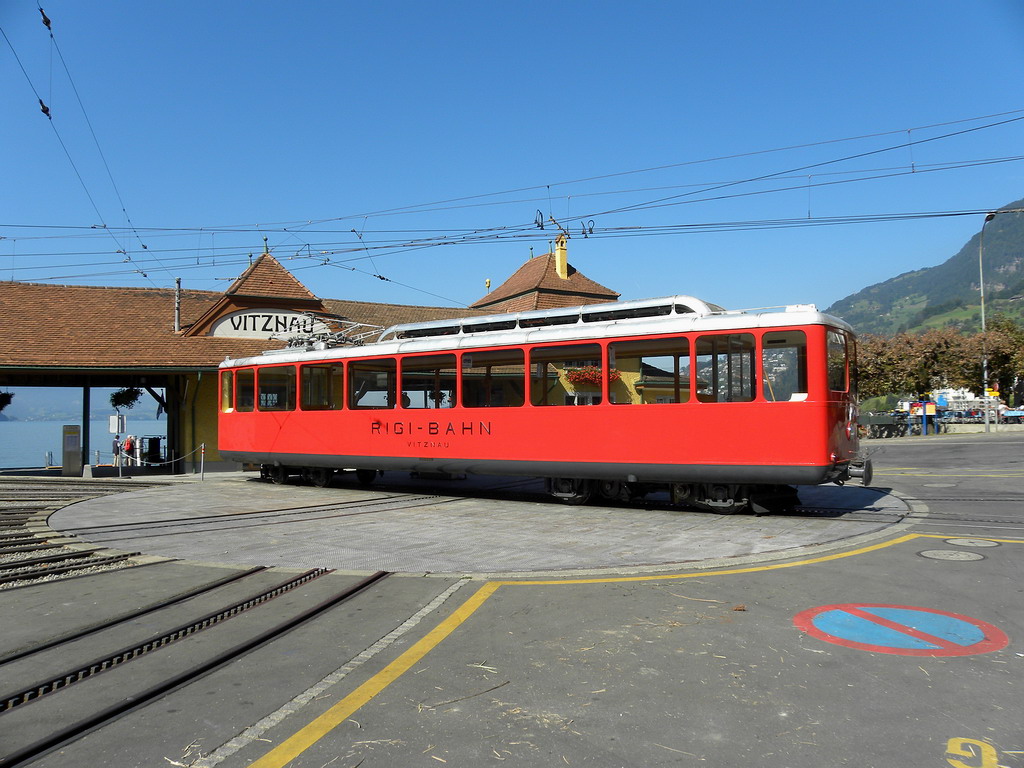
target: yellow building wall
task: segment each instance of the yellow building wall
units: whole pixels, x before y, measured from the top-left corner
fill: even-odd
[[[200,448],[205,442],[205,453],[204,462],[206,466],[221,461],[217,448],[218,440],[217,422],[218,412],[218,380],[216,372],[200,372],[182,377],[182,398],[179,421],[181,438],[181,454],[184,459],[186,472],[198,470],[200,463]]]

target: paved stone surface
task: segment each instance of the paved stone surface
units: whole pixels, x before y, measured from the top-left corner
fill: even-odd
[[[569,506],[545,500],[537,481],[475,477],[460,481],[411,481],[404,473],[392,473],[372,488],[339,482],[333,487],[321,489],[295,484],[278,486],[256,480],[252,473],[230,473],[194,481],[124,493],[71,505],[49,518],[51,527],[114,548],[198,561],[415,573],[478,574],[642,568],[776,554],[795,548],[821,547],[884,530],[898,521],[907,508],[903,501],[879,491],[852,486],[821,486],[801,489],[801,503],[817,511],[801,516],[720,515],[676,509],[655,501],[643,506]]]

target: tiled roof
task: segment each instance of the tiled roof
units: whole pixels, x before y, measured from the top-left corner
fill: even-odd
[[[477,315],[482,313],[478,310],[474,310],[445,307],[435,307],[383,304],[357,301],[328,299],[323,302],[329,312],[353,321],[387,328],[393,325]]]
[[[214,367],[226,357],[253,356],[268,348],[282,346],[282,342],[257,339],[189,336],[173,332],[174,289],[164,289],[54,285],[1,281],[0,286],[0,367],[120,369],[146,368],[169,369]],[[330,300],[323,303],[328,311],[362,323],[387,327],[394,324],[477,314],[464,309],[406,306]],[[223,293],[185,290],[181,294],[181,324],[185,329],[223,300]]]
[[[316,297],[269,253],[262,253],[248,269],[239,276],[225,292],[227,296],[268,297],[317,301]]]
[[[560,278],[556,271],[556,256],[552,252],[528,260],[511,276],[493,291],[470,306],[475,309],[494,313],[522,311],[613,301],[619,299],[619,294],[588,278],[568,264],[568,278]]]
[[[213,368],[226,357],[251,356],[284,343],[265,339],[215,337],[206,335],[216,318],[245,306],[270,306],[323,310],[353,321],[386,328],[396,324],[532,309],[542,309],[616,300],[619,296],[569,267],[568,280],[557,277],[552,254],[531,259],[494,291],[468,309],[387,304],[344,300],[319,300],[270,254],[261,255],[224,293],[192,290],[181,291],[181,332],[174,332],[174,289],[56,285],[0,281],[0,372],[19,368],[112,370],[151,369],[163,370]]]
[[[243,351],[254,355],[274,343],[260,340],[197,337],[184,338],[174,332],[174,289],[48,285],[16,282],[0,282],[0,366],[76,368],[190,368],[215,366],[228,354],[236,355]],[[190,323],[221,297],[220,293],[183,290],[181,297],[182,324]]]

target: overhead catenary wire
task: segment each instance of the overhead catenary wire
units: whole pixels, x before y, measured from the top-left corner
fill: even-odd
[[[47,15],[41,5],[36,3],[42,18],[42,21],[48,32],[52,48],[56,51],[81,111],[118,202],[130,230],[143,250],[148,250],[147,244],[143,242],[131,219],[106,157],[78,89],[53,31],[51,19]],[[159,265],[159,259],[156,260]]]
[[[945,127],[1012,115],[1020,115],[1024,109],[1017,109],[997,113],[912,127],[805,143],[679,162],[609,173],[574,179],[514,188],[501,191],[445,199],[428,203],[416,204],[367,212],[349,214],[341,217],[313,220],[307,223],[322,223],[347,219],[372,217],[451,203],[550,188],[689,166],[751,157],[849,142]]]
[[[777,180],[801,180],[800,184],[736,193],[731,195],[690,199],[686,203],[698,203],[735,197],[756,196],[801,189],[875,180],[897,176],[964,169],[1024,160],[1022,156],[952,161],[928,165],[906,166],[892,166],[822,173],[810,177],[818,180],[809,183],[802,181],[808,177],[800,175],[778,176]],[[389,242],[380,238],[384,235],[457,237],[482,233],[480,228],[461,228],[442,229],[421,228],[417,229],[370,229],[361,234],[359,246],[353,246],[351,251],[367,250],[367,235],[377,237],[369,243],[379,244]],[[80,234],[41,235],[19,234],[18,239],[24,242],[92,237],[87,226],[8,224],[0,225],[12,229],[82,229]],[[224,233],[224,229],[208,231],[204,228],[148,228],[151,237],[162,238]],[[101,256],[110,252],[106,250],[48,250],[30,252],[23,255],[38,257],[64,257]],[[664,187],[617,190],[578,194],[577,197],[603,196],[658,190],[709,186],[706,182],[702,184],[675,185]],[[198,246],[149,248],[150,254],[192,254],[181,258],[194,258]],[[205,248],[211,253],[229,255],[249,249],[235,245]],[[341,229],[308,230],[305,234],[346,234]],[[302,248],[334,247],[330,242],[302,243]],[[251,231],[265,233],[282,232],[262,226]],[[852,178],[829,179],[838,176],[849,176],[853,174],[870,174]],[[399,237],[390,242],[400,243],[405,241]],[[236,234],[244,230],[231,230]],[[33,267],[19,267],[27,270]]]
[[[467,206],[446,206],[446,203],[480,199],[533,190],[545,190],[549,188],[682,167],[757,156],[900,134],[904,134],[1010,115],[1022,115],[1024,108],[991,114],[906,128],[758,150],[616,172],[575,179],[466,196],[328,218],[269,222],[258,224],[230,224],[175,228],[145,227],[137,228],[149,234],[166,231],[183,232],[215,232],[289,231],[293,227],[308,233],[311,225],[357,218],[363,219],[402,213],[419,213],[431,206],[445,206],[429,208],[429,211],[455,210]],[[522,202],[535,202],[547,199],[546,195],[542,197],[492,203],[498,205]],[[588,193],[574,192],[572,197],[582,197],[600,194],[614,194],[622,190],[613,190],[608,192]],[[708,184],[733,184],[749,182],[750,178],[705,183]],[[65,228],[80,228],[84,225],[54,225],[42,225],[54,229]],[[781,178],[786,170],[768,175]],[[821,164],[837,163],[843,159],[834,159]],[[904,143],[892,148],[897,149],[908,146]],[[21,225],[0,224],[0,226],[29,226]]]
[[[432,237],[411,240],[402,238],[375,240],[372,245],[361,237],[359,247],[325,242],[316,243],[315,247],[321,256],[353,255],[361,252],[372,258],[373,251],[383,255],[430,247],[436,244],[478,244],[509,239],[514,232],[484,233],[478,230],[466,230],[459,233],[443,233],[443,239],[437,240]],[[891,173],[851,179],[825,180],[810,186],[824,186],[870,180],[892,176],[955,169],[959,166],[938,166],[928,169],[918,167],[915,171],[904,168],[895,174]],[[725,199],[793,190],[804,187],[800,184],[748,192],[739,192],[708,198],[693,199],[686,202],[691,204],[716,199]],[[102,266],[109,262],[96,262],[89,264],[41,264],[18,267],[18,271],[46,269],[62,269],[87,266]],[[606,232],[651,232],[651,227],[626,226],[617,228],[599,228],[590,234],[600,239]],[[218,255],[223,259],[243,255],[246,251],[235,246],[224,248]],[[676,225],[671,231],[698,231],[704,224],[692,224]],[[166,258],[167,261],[181,261],[194,259],[195,255],[191,253],[182,256]],[[1019,158],[1003,158],[984,162],[1003,162],[1024,159],[1023,155]],[[370,275],[384,280],[371,258],[374,270]],[[810,226],[821,225],[820,220],[811,218],[806,223]],[[103,252],[80,252],[74,255],[101,255]],[[170,253],[186,253],[184,249],[165,249]],[[301,247],[311,250],[314,244],[306,243]],[[400,234],[417,234],[418,230],[400,232]],[[58,252],[44,254],[54,256],[68,255]],[[534,239],[538,241],[545,239],[545,235]],[[70,275],[61,275],[60,279],[67,279]],[[532,232],[531,228],[519,232]],[[389,234],[388,230],[376,234]],[[104,271],[103,276],[111,274]]]
[[[867,224],[983,215],[988,208],[958,210],[854,215],[825,217],[808,219],[804,217],[764,220],[724,221],[682,224],[640,225],[603,228],[596,228],[588,237],[597,238],[641,237],[722,232],[756,231],[778,229]],[[327,266],[344,269],[380,279],[377,274],[335,261],[325,261],[319,256],[296,256],[297,259],[316,262],[311,264],[295,267],[295,271]],[[127,274],[126,269],[113,271],[55,275],[47,278],[36,278],[40,282],[48,282],[56,280],[107,277]],[[548,234],[528,232],[509,233],[505,236],[475,243],[479,245],[498,243],[509,240],[524,240],[538,242],[548,239]],[[384,278],[389,282],[457,304],[464,303],[392,279]],[[246,258],[238,258],[222,262],[221,266],[235,266],[248,263]],[[432,245],[424,244],[406,248],[402,252],[427,249]],[[196,266],[183,265],[178,271],[194,270]],[[348,249],[350,253],[361,253],[363,249]],[[367,259],[364,254],[355,259]],[[391,246],[379,246],[383,249]]]
[[[104,218],[97,204],[55,123],[51,110],[40,97],[38,91],[23,64],[16,50],[1,26],[0,32],[18,63],[20,69],[33,93],[37,99],[41,109],[48,122],[72,169],[103,228],[117,245],[119,251],[126,252],[123,246],[111,230],[107,228]],[[50,29],[50,20],[40,8],[45,26]],[[143,270],[134,270],[155,285]]]
[[[687,196],[738,185],[763,181],[786,175],[804,172],[812,169],[898,150],[1008,124],[1024,120],[1024,114],[996,122],[952,132],[937,136],[908,141],[893,145],[799,166],[772,173],[762,174],[746,179],[728,182],[704,188],[698,191],[680,194],[610,210],[589,213],[590,217],[639,210],[645,210],[660,204]]]
[[[445,245],[479,245],[512,241],[541,242],[549,238],[547,233],[538,233],[535,221],[486,227],[441,229],[433,228],[394,230],[365,228],[367,220],[372,216],[426,213],[463,208],[520,204],[523,200],[489,200],[470,204],[444,206],[429,211],[424,204],[362,214],[364,231],[357,233],[359,247],[327,241],[303,244],[307,251],[317,250],[321,256],[289,257],[310,259],[311,263],[295,268],[308,269],[328,266],[349,269],[346,265],[366,258],[373,267],[373,272],[355,269],[351,270],[414,290],[421,290],[380,274],[372,258],[414,252]],[[821,181],[804,183],[809,175],[801,172],[909,146],[907,141],[896,145],[803,165],[793,169],[719,182],[572,193],[578,199],[619,194],[633,194],[664,189],[687,189],[691,191],[610,209],[607,213],[592,212],[572,217],[576,222],[597,216],[653,210],[672,205],[706,202],[790,191],[797,186],[784,186],[714,195],[708,193],[729,187],[795,178],[801,179],[800,189],[836,184],[878,180],[906,174],[955,170],[995,163],[1020,161],[1024,157],[992,158],[981,160],[934,163],[928,168],[912,161],[910,166],[887,166],[883,168],[820,171],[809,176]],[[147,237],[176,237],[191,233],[230,234],[239,235],[255,231],[265,235],[276,233],[295,240],[297,234],[345,234],[341,228],[311,229],[325,223],[340,222],[351,216],[328,219],[249,225],[244,224],[182,228],[158,227],[120,229],[106,226],[73,228],[67,225],[52,225],[60,234],[39,236],[23,233],[17,237],[23,240],[105,236],[109,232],[147,233]],[[788,220],[777,220],[773,223],[732,225],[709,223],[657,225],[598,226],[590,236],[597,238],[651,236],[740,228],[775,228],[797,226]],[[753,152],[589,177],[593,180],[733,158],[907,132],[900,130]],[[35,265],[24,270],[50,270],[50,276],[35,279],[44,281],[126,275],[138,270],[109,270],[83,274],[51,274],[56,270],[82,269],[83,263]],[[221,267],[245,263],[241,245],[209,249]],[[930,142],[1024,120],[1024,115],[938,136],[909,140],[911,144]],[[197,257],[195,249],[172,248],[148,249],[165,255],[166,261],[174,261],[187,250],[196,270],[208,268],[210,259]],[[1014,111],[920,127],[911,130],[973,122],[988,118],[1020,114],[1023,110]],[[104,252],[63,252],[50,249],[45,254],[50,257],[103,256]],[[537,200],[546,200],[549,187],[587,181],[579,179],[519,189],[543,189],[545,194]],[[840,222],[809,218],[801,221],[808,226],[830,226]],[[500,196],[506,192],[457,198],[468,201]],[[40,229],[47,225],[1,225],[9,228]],[[871,220],[849,217],[848,224],[887,220],[883,218]],[[854,174],[858,177],[835,180],[830,177]],[[116,266],[109,262],[99,262],[96,267]],[[34,254],[23,252],[19,258],[34,258]],[[946,212],[938,215],[968,215],[960,212]],[[899,215],[905,220],[916,216]]]

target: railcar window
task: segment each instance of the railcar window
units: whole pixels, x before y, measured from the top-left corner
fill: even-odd
[[[437,355],[406,358],[401,361],[401,401],[404,408],[424,409],[447,408],[454,407],[456,400],[456,381],[457,377],[456,358],[454,354]]]
[[[231,371],[227,370],[221,372],[221,410],[224,412],[231,412],[233,409],[234,398],[233,387],[233,376]]]
[[[571,345],[535,348],[530,351],[530,393],[531,403],[536,406],[559,405],[591,405],[600,403],[604,378],[601,349],[598,344]]]
[[[397,367],[395,359],[380,359],[376,360],[349,362],[349,406],[354,409],[387,409],[395,407],[396,377]]]
[[[686,403],[690,397],[690,349],[688,339],[684,338],[617,342],[610,344],[608,361],[610,386],[609,395],[611,402],[617,404]]]
[[[304,365],[300,369],[300,407],[304,410],[334,410],[343,408],[343,364]]]
[[[762,366],[762,392],[764,399],[770,402],[806,400],[807,396],[807,347],[806,334],[802,331],[767,332],[763,337],[761,358]]]
[[[276,366],[265,368],[259,368],[257,374],[258,406],[260,411],[289,411],[295,409],[296,397],[296,366]]]
[[[841,331],[830,329],[827,334],[827,370],[828,386],[831,391],[844,392],[848,390],[847,371],[847,352],[846,335]]]
[[[236,372],[236,389],[235,404],[237,411],[244,412],[250,412],[254,410],[255,397],[254,396],[255,387],[254,386],[255,378],[253,369],[243,369]]]
[[[857,351],[857,344],[856,339],[852,336],[847,337],[848,364],[849,390],[852,400],[856,401],[859,390],[859,381]]]
[[[525,404],[525,355],[521,349],[506,349],[491,351],[477,351],[463,354],[461,358],[461,395],[463,407],[518,407]]]
[[[755,345],[753,334],[734,334],[708,335],[698,337],[695,344],[697,400],[701,402],[740,402],[753,401],[755,394]]]

